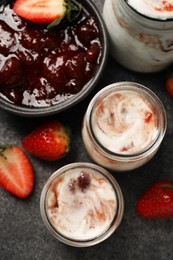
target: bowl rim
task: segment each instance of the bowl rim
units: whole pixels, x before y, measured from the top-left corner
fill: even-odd
[[[89,0],[83,0],[82,4],[85,13],[89,13],[95,17],[101,33],[102,47],[102,54],[101,61],[95,75],[87,82],[81,90],[81,91],[76,94],[73,95],[69,98],[68,98],[64,101],[51,106],[45,107],[28,107],[17,105],[13,103],[2,97],[0,97],[0,109],[2,108],[4,110],[13,114],[21,116],[30,117],[34,117],[47,116],[55,114],[57,114],[70,108],[74,106],[80,102],[87,96],[90,94],[90,93],[94,88],[98,82],[105,67],[108,55],[108,39],[106,27],[102,16],[101,13],[95,3]],[[78,0],[71,0],[75,3],[77,3],[80,1]]]

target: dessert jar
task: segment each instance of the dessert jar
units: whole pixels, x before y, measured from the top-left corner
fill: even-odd
[[[114,177],[107,171],[103,168],[97,165],[89,163],[79,162],[81,163],[71,163],[61,168],[51,175],[44,186],[41,194],[40,205],[41,214],[44,224],[52,235],[63,243],[76,247],[88,247],[99,243],[108,238],[117,228],[120,224],[124,213],[124,201],[121,189]]]
[[[127,82],[125,81],[111,84],[99,91],[90,102],[84,117],[82,128],[82,136],[85,147],[91,157],[97,164],[114,171],[125,171],[132,170],[141,166],[150,160],[156,153],[164,137],[167,126],[167,121],[166,112],[159,98],[149,89],[144,86],[134,82]]]
[[[118,63],[131,70],[146,73],[159,71],[170,65],[173,61],[173,7],[172,0],[164,1],[159,0],[155,1],[147,0],[142,0],[139,5],[138,1],[132,0],[105,0],[103,10],[103,15],[110,39],[110,51],[112,55]]]

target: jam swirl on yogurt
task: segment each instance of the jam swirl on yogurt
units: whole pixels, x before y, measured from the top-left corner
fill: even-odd
[[[95,135],[97,139],[105,148],[114,153],[123,154],[134,154],[140,152],[150,145],[156,139],[158,132],[157,121],[154,107],[142,96],[132,91],[121,91],[112,94],[104,98],[95,109],[93,113],[92,119],[93,129]]]
[[[85,114],[82,127],[82,136],[85,147],[88,153],[95,162],[108,169],[116,171],[127,171],[135,169],[143,165],[153,158],[160,146],[165,134],[167,126],[167,121],[166,112],[161,102],[154,92],[144,86],[134,82],[125,82],[112,83],[98,92],[93,98],[90,103]]]
[[[168,19],[172,19],[173,17],[173,1],[171,0],[141,0],[140,3],[140,5],[138,0],[126,0],[128,4],[140,13],[145,15],[149,17],[163,20]]]
[[[100,31],[94,18],[83,11],[78,20],[72,23],[65,21],[59,26],[52,30],[48,31],[45,25],[40,25],[31,23],[17,16],[12,9],[12,5],[8,5],[3,11],[0,8],[0,96],[15,104],[33,107],[41,107],[54,105],[78,93],[83,87],[93,76],[100,62],[102,51],[100,36]]]
[[[86,168],[77,168],[75,169],[71,169],[65,172],[56,179],[54,180],[49,189],[47,195],[47,213],[49,220],[55,229],[64,236],[73,239],[77,239],[84,240],[93,239],[102,234],[109,228],[114,218],[117,211],[117,200],[115,192],[110,182],[98,172],[92,169]]]

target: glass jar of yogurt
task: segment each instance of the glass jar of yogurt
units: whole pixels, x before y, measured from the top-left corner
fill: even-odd
[[[114,83],[102,89],[94,96],[89,105],[85,114],[82,129],[82,138],[87,151],[93,160],[100,165],[111,170],[118,171],[128,171],[139,167],[146,163],[154,156],[160,145],[164,137],[167,125],[167,119],[165,110],[159,98],[149,89],[137,83],[131,82],[117,82],[119,83]]]
[[[40,204],[41,215],[44,223],[52,235],[53,235],[62,242],[75,247],[85,247],[97,244],[108,238],[117,228],[120,224],[124,213],[124,201],[121,189],[114,177],[107,171],[101,167],[90,163],[72,163],[61,168],[51,175],[43,188],[41,195]]]
[[[138,0],[105,0],[103,10],[103,15],[110,38],[111,47],[110,48],[112,56],[122,65],[127,68],[139,72],[156,72],[165,68],[173,62],[173,0],[168,0],[164,1],[160,0],[140,0],[140,4]]]

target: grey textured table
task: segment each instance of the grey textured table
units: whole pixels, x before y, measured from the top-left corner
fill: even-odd
[[[23,201],[16,198],[0,188],[0,259],[3,260],[65,260],[108,259],[125,260],[173,260],[173,219],[159,220],[145,220],[139,217],[135,211],[135,205],[138,198],[152,183],[159,179],[166,178],[173,179],[173,101],[166,92],[164,86],[166,71],[160,73],[150,74],[142,74],[131,72],[119,66],[115,61],[108,57],[108,62],[104,72],[100,81],[92,93],[80,104],[67,111],[51,117],[61,120],[70,126],[72,130],[72,148],[71,152],[68,156],[57,162],[51,163],[45,162],[34,157],[30,156],[35,172],[35,185],[33,193],[29,198]],[[168,127],[166,135],[162,144],[156,156],[148,164],[141,168],[127,173],[113,173],[122,188],[125,200],[125,214],[121,225],[117,231],[108,239],[100,244],[90,248],[74,248],[63,244],[50,235],[42,222],[39,209],[40,194],[43,186],[48,177],[58,168],[70,162],[83,161],[92,162],[85,150],[81,137],[81,126],[84,113],[91,98],[97,91],[108,84],[124,80],[135,81],[145,85],[152,89],[161,99],[167,112],[168,118]],[[21,146],[21,139],[36,125],[46,119],[44,118],[21,118],[7,113],[1,110],[0,113],[0,143],[13,143]],[[96,6],[102,11],[103,0],[99,2],[95,0]]]

